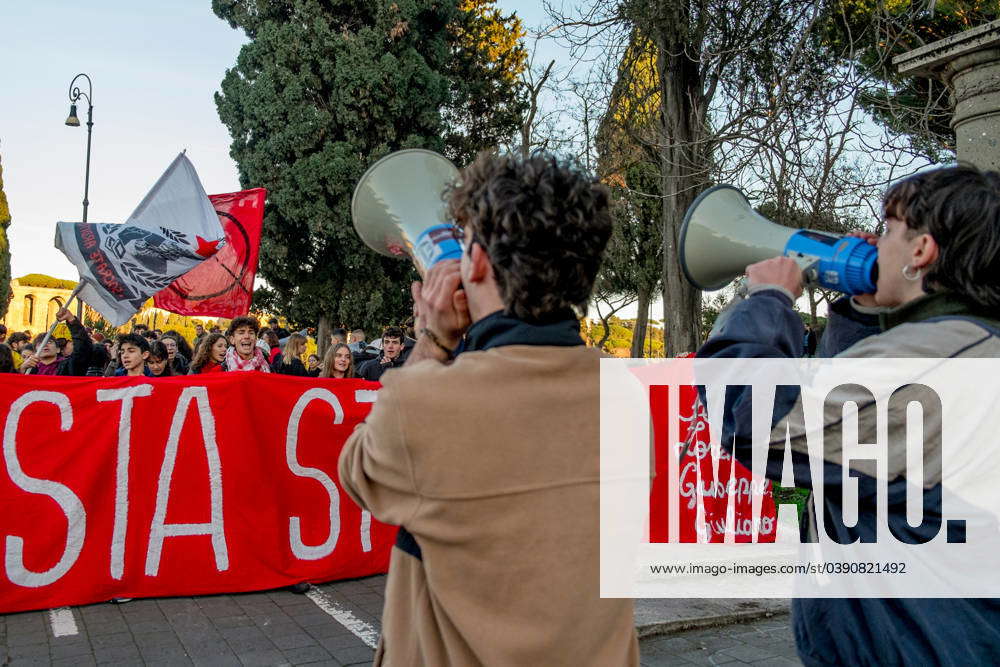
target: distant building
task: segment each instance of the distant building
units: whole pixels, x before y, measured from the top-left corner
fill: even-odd
[[[2,322],[10,332],[27,330],[34,334],[47,331],[59,309],[66,304],[72,291],[77,285],[76,281],[65,280],[42,274],[30,274],[11,281],[11,300]],[[128,332],[133,325],[141,321],[152,329],[178,329],[188,340],[193,340],[195,324],[219,324],[224,330],[230,320],[219,318],[190,318],[174,314],[152,306],[152,300],[148,300],[141,310],[122,327],[117,328],[117,332]],[[84,323],[111,334],[113,329],[103,321],[100,314],[88,306],[84,306]],[[73,312],[77,312],[75,302],[69,306]]]
[[[77,282],[55,278],[42,274],[31,274],[11,280],[11,299],[5,316],[2,321],[10,332],[27,330],[34,334],[46,331],[55,319],[56,312],[65,305],[72,291],[76,286]],[[86,317],[96,319],[99,315],[89,307],[85,307]],[[75,307],[70,307],[76,312]]]

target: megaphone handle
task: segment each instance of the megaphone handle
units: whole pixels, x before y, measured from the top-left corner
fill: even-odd
[[[813,286],[818,285],[819,276],[817,268],[819,263],[819,259],[813,256],[805,255],[801,253],[790,253],[787,256],[794,260],[802,270],[804,286]]]

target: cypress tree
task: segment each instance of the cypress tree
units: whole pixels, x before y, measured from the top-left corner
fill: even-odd
[[[238,166],[242,186],[268,188],[259,272],[272,288],[256,294],[254,308],[278,312],[301,325],[319,321],[321,342],[328,326],[342,324],[378,333],[384,325],[400,323],[410,312],[409,283],[417,276],[410,263],[382,257],[362,244],[351,224],[350,201],[355,185],[368,166],[390,152],[406,148],[429,148],[464,162],[478,149],[496,145],[517,128],[522,108],[516,78],[525,63],[518,19],[489,11],[491,2],[448,0],[213,0],[214,13],[249,36],[233,67],[227,71],[216,99],[219,116],[232,135],[231,154]],[[507,40],[482,41],[490,26],[500,26]],[[483,113],[470,103],[473,96],[492,105]]]

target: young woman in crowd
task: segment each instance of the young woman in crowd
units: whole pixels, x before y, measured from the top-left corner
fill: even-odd
[[[222,364],[225,359],[228,348],[228,343],[225,337],[220,333],[212,333],[203,338],[195,355],[195,359],[190,365],[189,374],[220,372],[225,370]]]
[[[150,353],[147,361],[147,365],[153,377],[169,377],[178,374],[174,372],[171,362],[168,348],[164,341],[170,339],[166,338],[163,340],[154,342],[150,347]]]
[[[318,377],[321,370],[320,357],[314,353],[309,355],[307,362],[307,374],[311,377]]]
[[[328,378],[336,378],[349,379],[357,377],[355,371],[352,352],[347,344],[339,343],[328,350],[325,356],[322,370],[319,377]]]
[[[273,372],[283,374],[304,377],[308,376],[306,369],[300,358],[305,351],[306,345],[306,338],[300,334],[293,332],[286,342],[283,354],[275,360],[271,367]]]

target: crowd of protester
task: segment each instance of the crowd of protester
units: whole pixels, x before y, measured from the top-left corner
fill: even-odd
[[[175,330],[150,329],[146,324],[135,323],[129,332],[112,339],[83,325],[70,310],[63,308],[55,316],[69,331],[70,337],[52,336],[42,345],[45,333],[32,337],[31,332],[9,332],[0,324],[0,373],[33,373],[41,375],[82,376],[129,376],[166,377],[230,371],[255,371],[304,377],[380,379],[386,369],[402,366],[415,342],[401,327],[387,327],[380,338],[368,343],[363,329],[333,329],[324,355],[310,354],[306,357],[309,331],[289,332],[273,317],[264,328],[254,316],[235,317],[225,333],[217,327],[207,330],[199,324],[192,342]]]

